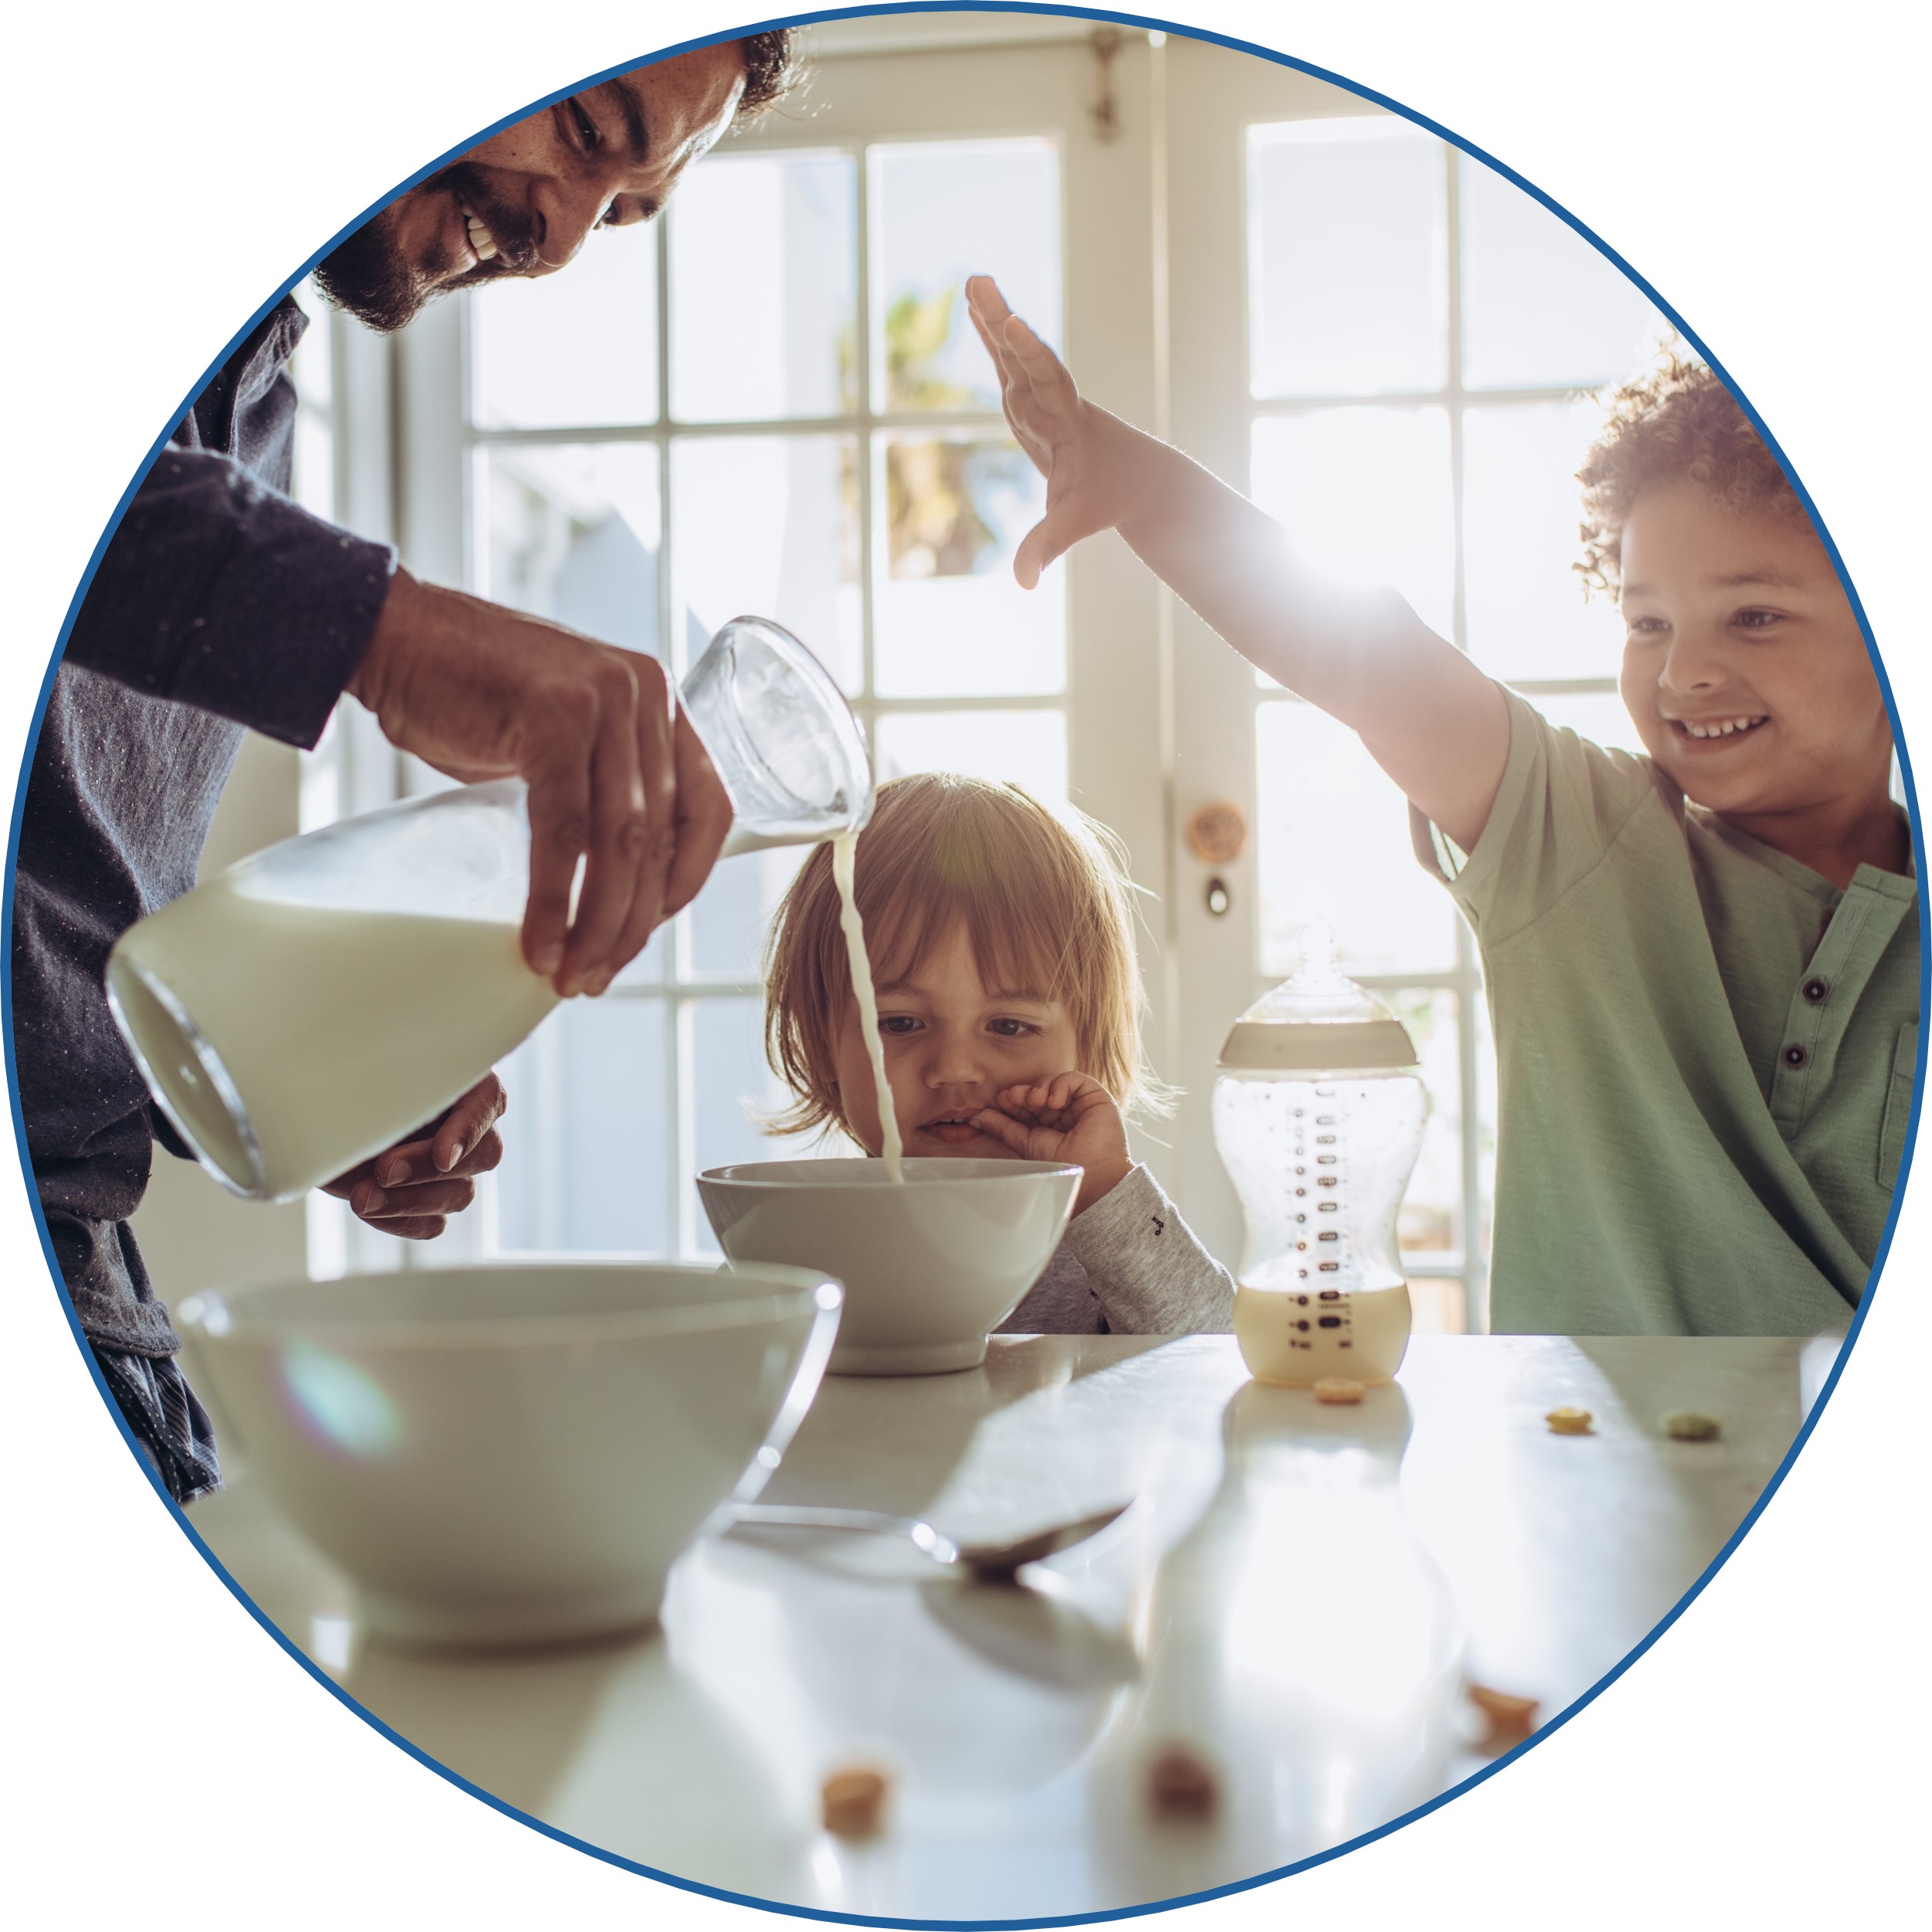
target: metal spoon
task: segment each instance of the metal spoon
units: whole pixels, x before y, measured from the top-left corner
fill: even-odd
[[[924,1521],[883,1512],[804,1506],[746,1504],[736,1511],[732,1528],[786,1528],[875,1533],[905,1538],[937,1565],[961,1569],[983,1579],[1010,1579],[1020,1568],[1085,1541],[1117,1521],[1131,1505],[1123,1504],[1086,1518],[1034,1532],[1007,1542],[959,1545]]]

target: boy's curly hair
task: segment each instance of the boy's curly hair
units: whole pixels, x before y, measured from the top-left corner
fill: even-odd
[[[1589,590],[1617,594],[1622,528],[1633,505],[1642,490],[1654,484],[1690,479],[1733,511],[1772,510],[1815,535],[1804,508],[1787,476],[1732,394],[1710,369],[1669,344],[1662,350],[1653,371],[1617,390],[1609,400],[1607,421],[1577,476],[1583,488],[1582,560],[1573,566]]]

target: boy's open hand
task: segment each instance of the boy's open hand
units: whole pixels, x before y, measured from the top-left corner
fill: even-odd
[[[1016,578],[1027,589],[1035,587],[1044,568],[1083,538],[1131,520],[1148,493],[1151,458],[1157,460],[1162,446],[1081,397],[1068,369],[1025,322],[1012,313],[990,276],[975,276],[965,283],[969,314],[1000,374],[1004,412],[1015,438],[1047,481],[1047,514],[1021,543],[1013,563]]]
[[[1079,1072],[1066,1072],[1040,1083],[1011,1086],[997,1093],[995,1105],[977,1113],[973,1124],[1024,1159],[1078,1165],[1085,1171],[1073,1212],[1078,1215],[1108,1193],[1128,1174],[1133,1165],[1119,1108],[1111,1095],[1095,1080]]]
[[[1019,546],[1013,570],[1020,584],[1033,588],[1044,567],[1083,538],[1109,527],[1210,626],[1270,677],[1358,733],[1370,753],[1423,814],[1464,851],[1474,849],[1502,782],[1510,746],[1509,711],[1503,692],[1466,654],[1430,631],[1393,590],[1362,590],[1325,578],[1296,555],[1283,528],[1197,464],[1083,399],[1061,361],[1008,306],[990,277],[973,276],[965,285],[970,315],[1000,374],[1003,409],[1014,436],[1046,479],[1047,513]]]

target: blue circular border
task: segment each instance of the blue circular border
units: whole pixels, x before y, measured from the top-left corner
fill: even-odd
[[[1930,1040],[1921,1034],[1912,1106],[1890,1213],[1867,1283],[1833,1368],[1782,1460],[1748,1516],[1678,1602],[1616,1666],[1527,1741],[1438,1796],[1344,1843],[1254,1877],[1147,1904],[1056,1917],[993,1919],[883,1917],[785,1904],[704,1884],[626,1858],[563,1832],[505,1802],[430,1757],[357,1702],[264,1615],[208,1548],[134,1438],[95,1362],[65,1290],[35,1187],[19,1096],[12,1037],[12,946],[0,961],[0,1029],[4,1029],[9,1101],[17,1146],[42,1247],[77,1344],[106,1406],[150,1483],[201,1555],[262,1628],[311,1677],[374,1729],[427,1768],[513,1820],[608,1864],[720,1901],[804,1920],[953,1932],[1079,1925],[1144,1916],[1253,1890],[1335,1859],[1400,1829],[1498,1774],[1599,1697],[1656,1643],[1702,1592],[1767,1507],[1805,1444],[1839,1382],[1866,1318],[1893,1239],[1915,1150]],[[1374,103],[1426,129],[1514,184],[1592,245],[1643,293],[1724,383],[1780,465],[1824,543],[1856,617],[1880,685],[1904,787],[1917,874],[1924,879],[1924,845],[1916,787],[1895,699],[1865,611],[1825,522],[1768,425],[1700,338],[1642,274],[1593,232],[1513,169],[1426,115],[1333,72],[1257,44],[1203,29],[1128,12],[1007,0],[925,0],[920,4],[831,8],[746,23],[732,30],[679,42],[601,70],[505,116],[427,164],[347,223],[291,273],[220,350],[179,405],[118,500],[70,601],[28,730],[10,822],[0,918],[12,932],[15,875],[24,804],[44,715],[72,628],[100,563],[132,499],[188,409],[238,347],[316,263],[381,208],[479,143],[558,100],[644,64],[768,29],[870,16],[918,13],[999,12],[1089,19],[1209,42],[1294,69]],[[1919,892],[1921,1010],[1932,988],[1932,908]]]

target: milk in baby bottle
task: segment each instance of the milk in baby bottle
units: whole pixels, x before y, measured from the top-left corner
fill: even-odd
[[[1233,1328],[1247,1367],[1261,1381],[1300,1386],[1333,1375],[1369,1382],[1389,1379],[1401,1363],[1410,1329],[1410,1305],[1396,1241],[1396,1215],[1421,1143],[1426,1100],[1407,1032],[1386,1007],[1338,972],[1326,930],[1315,928],[1315,942],[1295,975],[1247,1011],[1231,1030],[1221,1054],[1212,1101],[1216,1144],[1243,1206],[1247,1240],[1237,1280]]]

